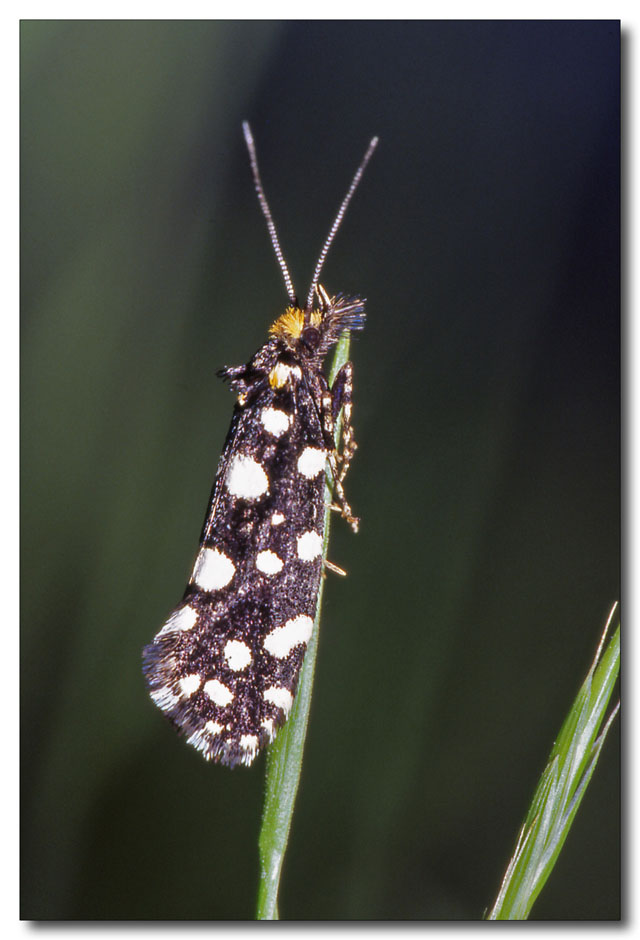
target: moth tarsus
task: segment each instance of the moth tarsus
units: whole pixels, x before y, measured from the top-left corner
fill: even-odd
[[[355,532],[359,526],[346,497],[343,484],[356,448],[352,426],[353,368],[349,361],[338,371],[330,388],[323,371],[324,359],[344,330],[362,330],[365,320],[365,298],[340,294],[331,296],[319,282],[324,261],[351,198],[376,145],[374,137],[341,204],[316,265],[306,307],[299,307],[260,178],[253,136],[247,123],[243,127],[256,191],[291,303],[270,327],[267,341],[245,365],[222,368],[219,373],[237,396],[202,530],[199,550],[184,597],[143,653],[143,669],[152,699],[190,743],[206,757],[230,766],[249,764],[285,722],[292,706],[306,648],[312,632],[320,583],[325,569],[344,575],[344,570],[322,558],[325,510],[325,472],[333,483],[333,509],[339,511]],[[334,429],[342,413],[342,446],[336,450]]]

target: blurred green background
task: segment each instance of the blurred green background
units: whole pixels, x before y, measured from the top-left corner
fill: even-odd
[[[382,139],[324,269],[328,291],[363,292],[368,299],[368,329],[355,339],[357,453],[347,491],[362,524],[358,537],[337,523],[330,555],[350,576],[328,582],[306,758],[281,893],[282,918],[476,919],[491,904],[552,741],[592,659],[609,608],[619,594],[620,548],[619,204],[620,34],[618,22],[33,22],[21,27],[22,761],[22,917],[41,919],[226,919],[253,917],[264,762],[236,771],[208,765],[175,734],[146,696],[139,655],[183,593],[233,401],[214,373],[218,366],[246,361],[287,299],[252,187],[240,121],[251,120],[269,198],[294,281],[303,296],[332,217],[372,134]],[[538,919],[619,917],[619,732],[615,726],[559,864],[533,911]]]

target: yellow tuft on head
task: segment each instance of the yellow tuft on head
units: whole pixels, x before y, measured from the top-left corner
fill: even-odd
[[[269,330],[269,333],[283,339],[298,339],[301,335],[304,326],[305,318],[304,310],[292,306],[287,308],[283,314],[274,321]]]

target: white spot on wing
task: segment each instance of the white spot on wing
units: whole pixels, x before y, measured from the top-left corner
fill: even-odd
[[[256,560],[256,567],[265,574],[270,575],[279,573],[283,567],[283,562],[277,554],[270,550],[266,550],[258,553]]]
[[[309,479],[313,478],[323,471],[326,460],[326,450],[312,447],[306,447],[299,456],[297,463],[298,471],[305,477]]]
[[[264,699],[279,708],[287,715],[289,712],[293,703],[293,697],[290,691],[284,687],[271,686],[264,691],[263,696]]]
[[[297,553],[299,558],[304,561],[311,561],[318,557],[322,551],[322,538],[318,532],[312,531],[307,531],[297,538]]]
[[[271,523],[275,526],[282,524],[285,520],[285,516],[281,513],[277,512],[272,515]]]
[[[206,682],[204,686],[204,691],[211,700],[217,705],[221,707],[225,707],[233,701],[234,695],[230,689],[218,680],[213,679]]]
[[[161,687],[161,688],[151,691],[150,696],[157,706],[164,711],[173,709],[179,703],[179,697],[175,695],[169,687]]]
[[[211,738],[214,737],[222,731],[223,727],[216,722],[210,720],[205,723],[204,727],[200,728],[195,731],[187,738],[187,742],[204,753],[204,757],[208,760],[214,756],[211,750]]]
[[[197,674],[191,674],[180,679],[179,684],[182,694],[188,697],[198,690],[201,684],[201,677]]]
[[[239,747],[245,751],[241,762],[248,764],[252,762],[256,755],[258,747],[259,741],[258,737],[254,735],[242,735],[239,741]]]
[[[246,668],[252,662],[252,655],[250,649],[244,642],[237,640],[229,640],[224,647],[224,656],[230,669],[236,671],[240,671]]]
[[[289,429],[291,420],[290,416],[285,412],[281,410],[272,408],[264,408],[261,413],[261,421],[265,429],[274,436],[279,438],[282,435]]]
[[[209,745],[208,737],[204,728],[200,728],[195,731],[186,739],[188,744],[190,744],[198,750],[205,752],[205,758],[209,759],[210,755],[206,753]]]
[[[268,735],[270,740],[272,740],[275,734],[273,722],[273,719],[267,718],[262,720],[261,725],[266,731]]]
[[[168,633],[191,630],[197,621],[198,615],[197,611],[191,607],[187,605],[174,612],[164,625],[157,635],[156,639],[161,636]]]
[[[254,500],[268,492],[269,485],[268,478],[262,466],[250,456],[238,454],[233,459],[230,464],[225,483],[226,488],[231,495],[248,500]]]
[[[307,643],[311,635],[313,627],[313,620],[307,615],[302,614],[289,620],[283,625],[276,628],[264,638],[264,648],[272,655],[278,658],[286,658],[294,647]]]
[[[205,591],[212,591],[225,587],[232,579],[235,573],[235,567],[231,559],[218,549],[205,547],[201,549],[195,563],[191,580]]]

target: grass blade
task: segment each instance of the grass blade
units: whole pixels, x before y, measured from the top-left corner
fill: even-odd
[[[607,734],[619,709],[619,701],[602,726],[619,671],[620,659],[620,626],[617,602],[611,611],[595,657],[583,684],[563,724],[535,793],[495,903],[486,919],[493,920],[523,920],[528,918],[531,908],[555,865],[594,770]],[[605,648],[606,637],[615,621],[615,630]]]
[[[303,751],[310,708],[324,580],[322,576],[314,625],[301,671],[298,689],[289,718],[267,751],[264,810],[259,840],[260,870],[256,918],[260,920],[278,920],[277,900],[282,867],[290,830],[294,804],[302,768]],[[345,331],[337,345],[329,376],[330,385],[339,369],[349,358],[350,332]],[[325,494],[326,509],[323,548],[323,562],[327,556],[331,512],[328,507],[332,496],[332,489],[328,479]],[[340,439],[341,421],[336,428],[336,445]]]

